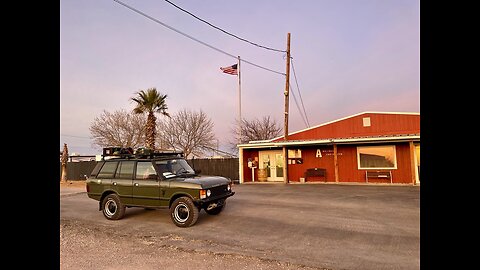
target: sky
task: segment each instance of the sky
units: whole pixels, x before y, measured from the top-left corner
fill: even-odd
[[[93,155],[102,153],[100,147],[93,145],[89,128],[93,121],[105,111],[131,110],[135,107],[130,99],[139,91],[154,87],[162,94],[167,94],[168,113],[173,114],[183,109],[202,111],[212,120],[220,149],[227,152],[234,137],[232,131],[239,116],[239,98],[241,99],[241,117],[247,120],[269,116],[283,127],[286,62],[286,54],[256,46],[236,38],[210,26],[175,7],[164,0],[118,0],[154,19],[150,19],[113,0],[60,0],[60,134],[59,151],[66,142],[70,154]],[[287,32],[291,35],[290,41],[291,63],[290,72],[289,133],[366,111],[387,112],[420,112],[420,0],[245,0],[241,1],[187,0],[169,0],[174,4],[217,27],[231,34],[261,46],[283,51],[287,49]],[[237,56],[241,57],[241,93],[239,97],[238,76],[223,73],[220,69],[237,63]]]

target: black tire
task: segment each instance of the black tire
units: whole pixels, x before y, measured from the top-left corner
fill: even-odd
[[[112,220],[116,220],[120,219],[124,216],[126,207],[123,204],[120,200],[119,196],[116,194],[109,194],[103,199],[102,204],[102,210],[103,214],[107,219]]]
[[[222,202],[222,206],[218,207],[208,210],[205,207],[205,212],[209,214],[210,215],[218,215],[224,208],[226,204],[226,200],[225,200]]]
[[[179,227],[189,227],[195,224],[197,220],[199,215],[199,211],[193,202],[189,197],[180,197],[175,200],[172,204],[170,210],[172,220],[175,225]]]

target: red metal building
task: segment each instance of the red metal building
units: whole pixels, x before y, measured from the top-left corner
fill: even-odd
[[[340,183],[344,182],[407,184],[417,185],[421,182],[419,178],[420,164],[420,113],[384,112],[363,112],[289,134],[286,140],[282,137],[264,141],[255,141],[239,145],[239,177],[240,183],[253,182],[283,182],[287,183],[298,182],[327,182]]]

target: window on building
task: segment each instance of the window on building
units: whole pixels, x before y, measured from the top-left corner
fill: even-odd
[[[396,151],[395,146],[391,145],[385,146],[371,146],[357,147],[357,151],[358,167],[360,169],[396,169],[397,166],[396,161]]]
[[[364,117],[363,120],[363,127],[370,127],[371,125],[370,117]]]
[[[303,164],[302,153],[301,149],[289,149],[288,152],[288,164]]]

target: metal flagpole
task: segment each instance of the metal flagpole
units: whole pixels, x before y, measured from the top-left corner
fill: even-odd
[[[238,125],[238,137],[239,135],[238,141],[239,145],[241,142],[241,127],[242,123],[241,104],[241,72],[240,65],[241,59],[240,61],[240,56],[238,56],[238,70],[237,68],[238,74],[237,72],[238,80],[238,104],[239,108]]]

